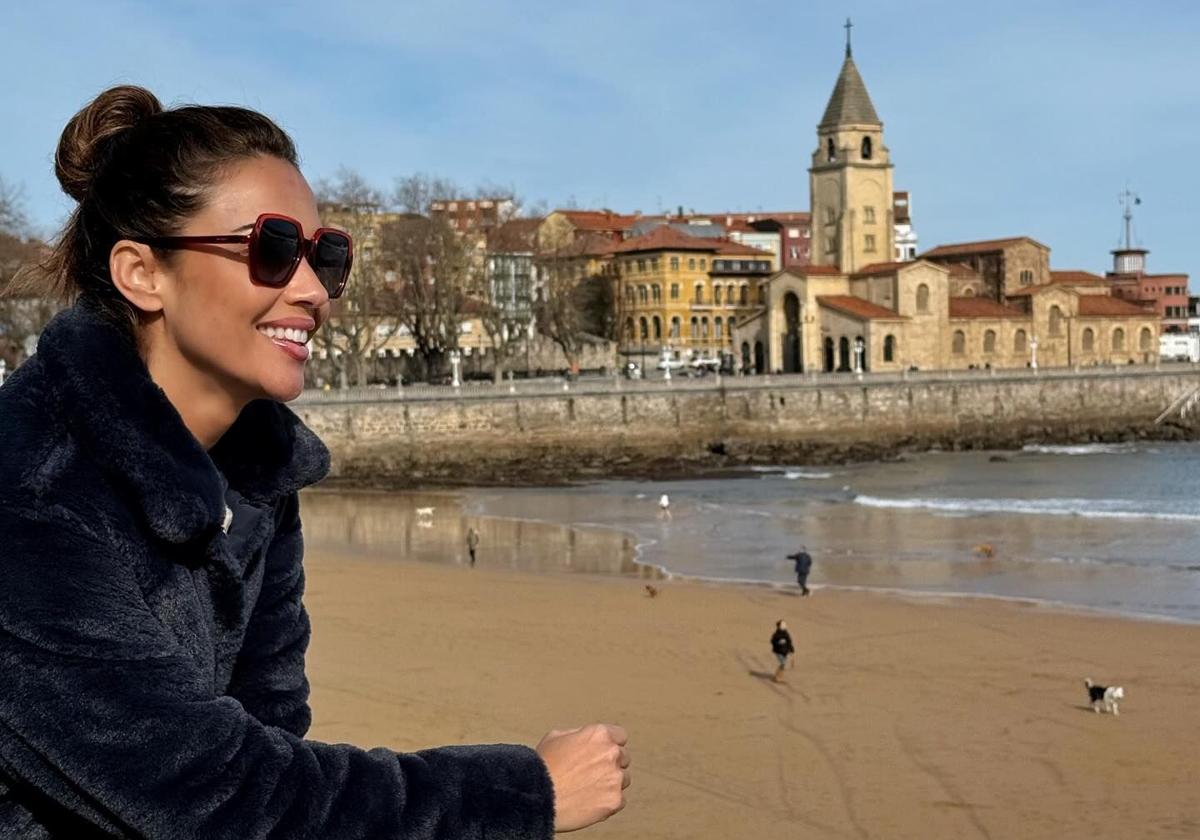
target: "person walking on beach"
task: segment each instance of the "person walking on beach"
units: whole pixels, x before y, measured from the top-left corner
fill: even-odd
[[[325,225],[290,136],[266,116],[243,108],[188,105],[167,109],[144,87],[120,86],[105,90],[66,124],[55,155],[55,175],[75,206],[44,268],[72,304],[46,325],[34,354],[0,387],[0,664],[0,838],[371,838],[441,840],[470,837],[538,840],[600,822],[622,809],[630,771],[625,730],[605,723],[548,732],[536,745],[438,746],[411,753],[313,741],[305,658],[311,626],[305,607],[300,491],[328,474],[331,454],[286,403],[302,394],[312,335],[326,323],[352,272],[351,234]],[[514,679],[563,680],[560,674],[537,672]]]
[[[467,545],[469,553],[469,565],[474,568],[476,561],[476,553],[480,540],[478,533],[474,527],[469,527],[467,535]]]
[[[778,661],[778,666],[772,678],[773,682],[780,682],[788,662],[789,657],[793,657],[793,667],[794,665],[794,647],[793,642],[784,620],[780,619],[776,624],[776,628],[771,638],[772,650]]]
[[[800,551],[786,557],[795,561],[795,571],[802,596],[806,596],[810,595],[810,591],[807,586],[807,580],[812,564],[812,558],[808,553],[806,547],[802,546]]]
[[[661,495],[659,502],[659,519],[671,520],[672,516],[670,508],[670,503],[669,496],[665,493]]]

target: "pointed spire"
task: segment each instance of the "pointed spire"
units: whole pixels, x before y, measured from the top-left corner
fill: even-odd
[[[847,19],[846,25],[847,33],[846,56],[832,94],[818,128],[849,124],[882,125],[872,103],[864,83],[852,58],[850,38],[851,21]]]

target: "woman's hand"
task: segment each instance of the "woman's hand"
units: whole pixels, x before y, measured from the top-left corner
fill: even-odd
[[[625,748],[627,734],[621,726],[594,724],[570,730],[554,730],[545,735],[535,749],[547,766],[553,783],[555,799],[555,832],[566,832],[584,828],[606,819],[621,810],[625,804],[623,791],[630,785],[629,756]]]

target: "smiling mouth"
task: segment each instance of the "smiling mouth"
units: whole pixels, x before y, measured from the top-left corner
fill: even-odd
[[[300,329],[265,326],[261,326],[257,328],[259,332],[265,335],[269,338],[296,343],[301,345],[306,344],[311,336],[312,332]]]

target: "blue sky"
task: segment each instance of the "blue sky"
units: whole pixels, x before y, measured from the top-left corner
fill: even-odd
[[[842,61],[845,16],[854,17],[854,56],[883,122],[898,189],[911,190],[922,249],[947,242],[1025,234],[1051,245],[1053,266],[1104,271],[1122,228],[1117,194],[1128,184],[1143,197],[1134,226],[1154,271],[1198,272],[1193,198],[1200,190],[1195,160],[1200,123],[1200,4],[1189,2],[950,2],[736,3],[722,2],[469,2],[465,0],[271,3],[92,1],[11,4],[3,13],[0,100],[0,176],[23,189],[28,215],[49,233],[71,209],[52,176],[52,154],[64,122],[103,87],[118,82],[144,83],[165,102],[237,103],[265,111],[295,136],[310,180],[349,165],[383,188],[400,175],[425,171],[471,186],[482,181],[510,185],[526,200],[651,212],[680,205],[701,210],[808,209],[807,168],[818,122]]]

